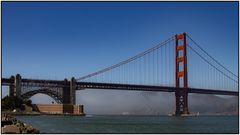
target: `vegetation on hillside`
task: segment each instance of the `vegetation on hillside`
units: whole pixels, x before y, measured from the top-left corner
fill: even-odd
[[[32,106],[32,101],[27,99],[23,99],[15,96],[7,96],[3,98],[2,101],[2,110],[10,110],[19,109],[23,111],[24,109],[25,111],[25,105],[30,106]]]

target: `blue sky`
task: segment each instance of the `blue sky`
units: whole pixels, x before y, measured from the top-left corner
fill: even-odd
[[[3,76],[8,77],[13,74],[20,73],[25,77],[54,78],[59,79],[68,78],[72,76],[78,77],[113,64],[146,49],[171,36],[177,33],[187,32],[190,35],[204,48],[213,56],[234,72],[237,73],[237,57],[238,31],[237,3],[224,2],[214,3],[209,2],[195,3],[197,2],[189,3],[155,2],[150,3],[144,2],[133,3],[133,2],[68,2],[70,3],[62,2],[57,3],[47,2],[24,2],[20,3],[16,2],[3,2],[2,7],[2,44]]]
[[[238,2],[2,2],[2,77],[8,77],[20,73],[23,77],[28,78],[59,79],[82,76],[116,63],[153,46],[162,41],[178,33],[186,32],[215,58],[237,75],[238,53]]]

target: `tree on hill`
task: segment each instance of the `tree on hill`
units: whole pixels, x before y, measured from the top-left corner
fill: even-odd
[[[29,106],[33,105],[32,104],[31,100],[25,99],[20,98],[15,96],[7,96],[3,98],[2,101],[2,109],[5,110],[12,110],[16,109],[25,110],[25,108],[23,104],[25,104]]]

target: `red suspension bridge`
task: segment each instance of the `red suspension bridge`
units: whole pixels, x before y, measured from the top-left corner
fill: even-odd
[[[208,94],[229,95],[238,96],[238,76],[232,72],[209,54],[188,35],[185,33],[176,35],[157,45],[128,59],[106,68],[85,76],[78,78],[73,78],[70,80],[50,80],[28,79],[22,78],[19,74],[15,76],[11,76],[10,78],[2,78],[2,85],[9,86],[9,96],[17,96],[25,98],[29,98],[38,93],[44,93],[54,98],[58,103],[75,104],[76,94],[75,95],[76,90],[92,89],[125,90],[147,91],[166,92],[175,92],[175,115],[179,116],[185,114],[189,114],[188,105],[188,93]]]

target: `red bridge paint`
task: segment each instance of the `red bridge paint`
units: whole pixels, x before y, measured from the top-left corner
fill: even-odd
[[[175,81],[176,88],[182,87],[182,85],[184,89],[182,90],[178,90],[175,92],[176,102],[175,115],[188,114],[189,114],[188,109],[188,94],[187,90],[188,86],[187,73],[187,49],[186,43],[187,45],[186,37],[186,33],[182,33],[184,34],[176,35],[175,36],[176,45],[175,54],[176,58],[175,59]],[[183,44],[179,44],[179,41],[183,41]],[[184,81],[180,81],[181,78]],[[184,67],[179,67],[182,66]],[[181,52],[183,53],[180,53]],[[183,64],[180,64],[181,63]],[[180,70],[181,69],[183,70]]]

